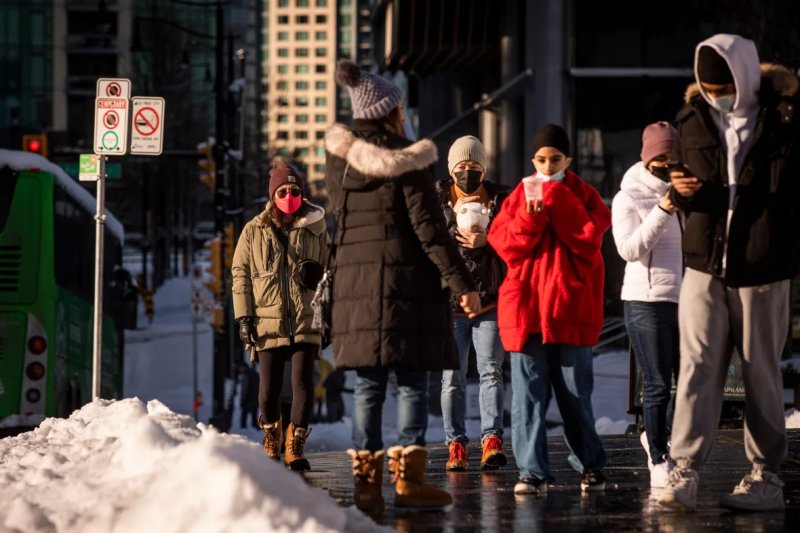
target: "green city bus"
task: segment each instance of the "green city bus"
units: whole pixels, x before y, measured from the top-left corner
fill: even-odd
[[[0,426],[32,426],[49,416],[66,416],[92,399],[93,302],[95,237],[95,198],[58,166],[36,154],[0,149]],[[108,212],[105,229],[104,302],[101,397],[120,398],[122,391],[123,353],[123,331],[113,273],[121,268],[124,227]]]

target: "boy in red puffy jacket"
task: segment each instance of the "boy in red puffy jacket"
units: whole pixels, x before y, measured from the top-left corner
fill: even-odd
[[[591,345],[596,344],[602,324],[604,265],[601,253],[602,236],[611,225],[611,213],[596,190],[567,168],[571,162],[569,138],[563,128],[548,123],[537,131],[533,141],[533,163],[537,172],[519,184],[504,203],[489,232],[488,241],[508,266],[508,274],[499,291],[498,322],[502,343],[511,354],[512,384],[512,447],[521,476],[515,488],[515,494],[539,494],[546,491],[548,483],[554,480],[549,468],[545,422],[548,392],[552,386],[563,419],[566,441],[571,452],[568,461],[581,475],[581,491],[601,491],[606,487],[602,470],[607,458],[596,430],[591,401],[593,378]]]

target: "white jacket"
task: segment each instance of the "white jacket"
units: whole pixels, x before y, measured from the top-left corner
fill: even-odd
[[[681,245],[682,223],[680,212],[670,216],[657,205],[670,185],[650,173],[642,162],[638,162],[627,171],[622,180],[620,190],[612,201],[612,230],[618,253],[627,262],[621,296],[621,300],[655,302],[678,302],[683,269]]]

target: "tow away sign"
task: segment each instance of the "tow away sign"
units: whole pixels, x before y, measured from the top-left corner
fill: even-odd
[[[94,141],[93,152],[98,155],[123,155],[127,153],[128,108],[129,103],[127,98],[115,97],[96,97],[95,116]]]
[[[165,103],[164,99],[159,97],[132,97],[132,106],[131,145],[130,153],[140,155],[161,155],[163,144],[163,123]]]

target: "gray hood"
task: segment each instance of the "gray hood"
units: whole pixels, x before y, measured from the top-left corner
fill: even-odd
[[[760,88],[761,75],[758,55],[755,43],[738,35],[728,34],[717,34],[698,44],[695,51],[694,69],[698,87],[704,99],[711,105],[711,99],[702,89],[697,71],[697,60],[700,47],[705,46],[711,47],[725,59],[732,73],[736,87],[737,97],[733,107],[733,115],[738,116],[745,116],[758,106],[758,92]]]

